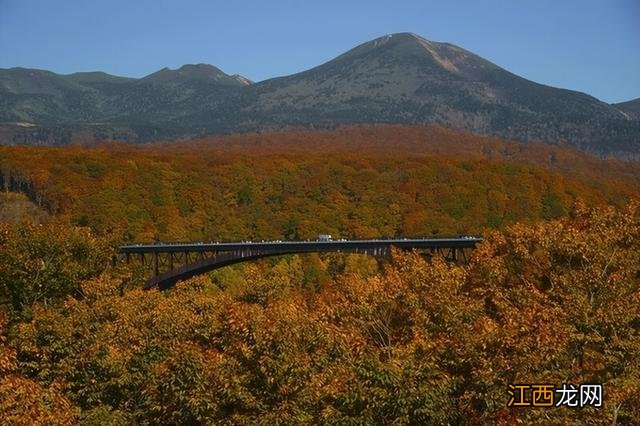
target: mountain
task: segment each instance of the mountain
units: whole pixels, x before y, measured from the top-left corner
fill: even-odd
[[[628,115],[637,119],[640,119],[640,98],[621,103],[613,104],[613,106]]]
[[[21,121],[34,122],[45,125],[55,124],[60,117],[71,117],[75,120],[82,120],[78,108],[82,103],[81,99],[85,98],[91,90],[73,79],[68,79],[48,71],[18,68],[0,71],[0,121]]]
[[[543,140],[569,143],[589,151],[606,152],[640,151],[640,124],[614,107],[585,94],[538,84],[517,76],[474,54],[454,45],[428,41],[414,34],[403,33],[385,36],[361,45],[325,64],[304,72],[255,84],[249,88],[251,100],[245,108],[245,112],[266,127],[274,122],[290,125],[303,124],[335,124],[358,122],[410,123],[435,123],[479,133],[524,140]]]
[[[185,65],[176,70],[165,68],[132,83],[112,101],[112,111],[111,120],[124,126],[131,124],[138,126],[144,126],[153,123],[160,123],[170,131],[174,129],[180,129],[177,133],[190,134],[193,130],[190,122],[183,122],[183,117],[197,114],[202,110],[216,110],[237,90],[248,84],[236,76],[230,76],[214,66],[205,64],[197,65]]]
[[[195,132],[192,123],[181,121],[185,115],[193,115],[202,109],[209,110],[219,108],[220,104],[236,90],[252,83],[239,75],[228,75],[216,67],[205,64],[183,66],[176,70],[165,68],[140,79],[119,77],[100,72],[89,72],[60,75],[48,71],[20,68],[0,70],[0,123],[6,123],[0,130],[0,138],[6,142],[45,143],[69,143],[77,133],[89,133],[89,139],[122,139],[135,141],[187,135]]]
[[[0,123],[36,123],[40,138],[57,139],[46,129],[53,129],[69,141],[80,132],[99,138],[112,138],[139,141],[199,135],[269,130],[293,127],[333,127],[345,124],[366,123],[438,124],[453,128],[525,141],[536,140],[570,144],[586,151],[625,158],[638,158],[640,154],[640,118],[630,103],[610,105],[584,93],[550,87],[524,79],[470,52],[451,44],[429,41],[410,32],[384,36],[363,44],[322,65],[297,74],[254,83],[240,76],[227,74],[210,64],[186,65],[176,70],[166,68],[140,79],[128,79],[100,73],[80,73],[63,76],[44,71],[21,69],[0,70]],[[11,131],[0,129],[0,138],[28,142],[34,128],[14,126]]]

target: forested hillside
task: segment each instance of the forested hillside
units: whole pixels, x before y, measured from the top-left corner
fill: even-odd
[[[54,148],[0,147],[0,289],[0,419],[6,424],[489,424],[544,423],[632,424],[640,415],[640,207],[640,167],[637,163],[598,159],[567,147],[511,142],[429,127],[377,126],[314,132],[308,131],[239,135],[182,142],[134,146],[118,143]],[[426,259],[415,253],[397,252],[386,261],[356,254],[312,254],[277,257],[221,269],[179,284],[171,291],[141,290],[149,270],[113,261],[122,242],[316,238],[320,232],[348,238],[474,234],[485,236],[468,263],[449,263],[438,257]],[[603,408],[507,408],[509,383],[598,383],[604,386]]]
[[[65,217],[75,224],[118,235],[124,240],[144,241],[165,240],[213,240],[313,238],[322,232],[344,237],[451,235],[482,232],[484,228],[499,228],[514,222],[563,217],[568,213],[578,198],[590,205],[623,205],[640,191],[640,167],[635,163],[599,160],[571,149],[540,144],[511,143],[438,128],[383,126],[345,129],[333,132],[296,132],[246,135],[206,139],[190,142],[140,146],[107,143],[93,148],[75,147],[52,148],[0,147],[0,178],[6,189],[27,193],[35,202],[59,217]]]

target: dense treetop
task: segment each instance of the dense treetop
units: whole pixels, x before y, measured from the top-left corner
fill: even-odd
[[[138,146],[108,143],[92,147],[37,148],[21,147],[0,147],[0,174],[5,188],[28,193],[38,204],[76,224],[120,235],[123,240],[227,240],[251,238],[311,238],[322,232],[344,237],[399,236],[476,233],[510,223],[565,216],[578,197],[590,205],[623,204],[639,193],[640,170],[636,163],[598,159],[565,147],[507,142],[436,128],[391,126],[348,128],[331,132],[295,132],[241,135],[184,142]]]
[[[93,238],[85,234],[86,251],[61,247],[62,254],[71,249],[71,275],[49,272],[49,276],[78,279],[77,292],[65,297],[63,287],[56,288],[58,300],[35,300],[29,320],[10,325],[6,315],[0,313],[0,417],[14,423],[67,424],[74,420],[86,424],[274,424],[384,424],[512,424],[518,421],[540,423],[630,424],[640,416],[640,330],[637,323],[640,315],[640,218],[636,204],[618,211],[611,209],[586,210],[578,205],[569,218],[530,225],[519,224],[488,234],[468,265],[447,264],[439,258],[429,262],[413,254],[395,253],[393,261],[379,272],[354,254],[331,276],[331,258],[302,262],[298,255],[277,260],[267,269],[255,264],[242,270],[228,270],[178,285],[172,292],[144,291],[131,285],[132,276],[115,271],[90,269]],[[604,384],[605,400],[603,408],[508,409],[506,389],[509,383],[595,383]],[[20,242],[41,238],[39,228],[22,228]],[[309,264],[314,262],[325,275],[308,275]],[[38,268],[25,270],[27,278],[38,279]],[[0,271],[7,266],[5,252],[0,258]]]

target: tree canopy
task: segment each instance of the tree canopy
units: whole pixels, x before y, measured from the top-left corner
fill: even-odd
[[[32,320],[15,323],[10,334],[4,317],[0,361],[0,416],[18,421],[64,424],[72,420],[90,423],[225,423],[229,424],[280,423],[394,423],[398,424],[551,422],[630,423],[639,416],[640,356],[640,211],[633,203],[624,209],[586,209],[578,204],[567,218],[527,225],[519,224],[489,233],[467,265],[450,264],[438,258],[428,261],[415,254],[397,252],[380,273],[354,261],[310,287],[302,285],[306,271],[297,256],[281,258],[269,269],[256,264],[238,271],[234,280],[224,273],[195,278],[166,293],[123,287],[124,277],[96,271],[81,284],[81,293],[73,293],[60,303],[35,302]],[[507,384],[528,383],[603,383],[606,403],[602,409],[507,409]],[[318,258],[319,269],[327,269],[330,260]]]

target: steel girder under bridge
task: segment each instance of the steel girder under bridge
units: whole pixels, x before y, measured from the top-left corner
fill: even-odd
[[[461,238],[407,239],[336,240],[322,241],[288,241],[213,243],[159,244],[148,245],[144,244],[126,245],[119,248],[127,263],[136,262],[151,268],[152,276],[145,284],[146,289],[157,287],[164,289],[173,286],[176,282],[226,266],[238,263],[266,257],[294,254],[298,253],[327,252],[360,253],[380,257],[389,257],[391,246],[404,250],[417,250],[428,256],[440,255],[451,261],[466,260],[468,251],[473,249],[483,239],[474,237],[465,237]]]

